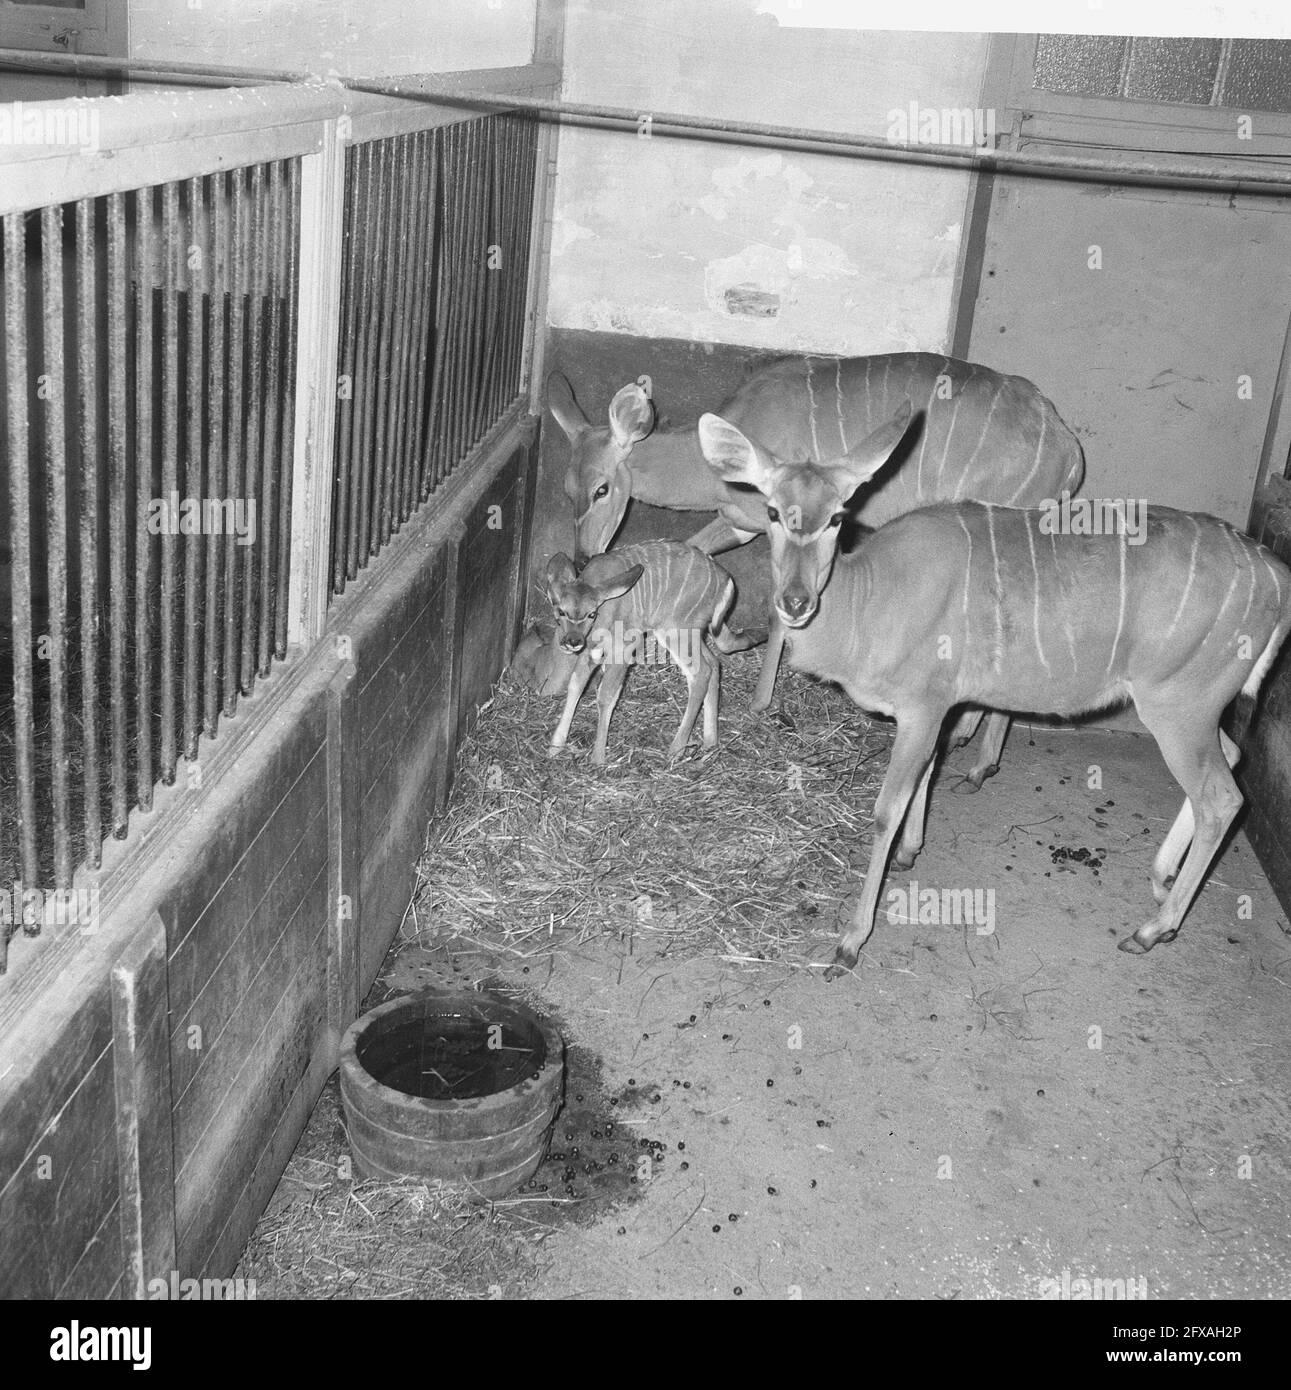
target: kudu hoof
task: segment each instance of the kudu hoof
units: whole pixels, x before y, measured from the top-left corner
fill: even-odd
[[[899,849],[892,855],[892,863],[895,868],[902,870],[907,870],[913,867],[920,851],[916,850],[908,854]]]
[[[840,945],[836,950],[834,961],[825,972],[823,977],[826,982],[831,982],[847,974],[851,973],[858,961],[859,952],[849,952]]]
[[[1140,933],[1149,930],[1142,927],[1140,930],[1118,942],[1118,949],[1129,954],[1143,955],[1147,953],[1155,944],[1171,942],[1178,935],[1178,929],[1172,930],[1150,939],[1145,940]]]
[[[967,776],[966,780],[974,793],[980,791],[986,779],[997,774],[999,770],[999,764],[993,764],[979,769],[973,769]]]

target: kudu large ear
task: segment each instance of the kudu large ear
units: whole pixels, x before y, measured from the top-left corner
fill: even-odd
[[[571,442],[575,441],[582,433],[591,428],[590,423],[574,398],[572,388],[567,378],[558,371],[554,371],[547,377],[546,390],[546,404],[553,417]]]
[[[546,571],[546,585],[549,594],[557,587],[573,582],[577,577],[577,570],[568,555],[563,552],[558,552],[550,558]]]
[[[609,408],[609,425],[616,444],[622,449],[626,449],[650,434],[654,425],[654,410],[651,400],[639,383],[632,383],[621,388],[614,397]]]
[[[720,417],[712,414],[703,414],[697,426],[701,450],[710,466],[726,481],[749,484],[761,490],[768,485],[770,470],[756,446],[736,427]]]
[[[626,569],[615,568],[623,562],[611,552],[594,557],[588,563],[581,576],[581,581],[592,589],[596,596],[598,605],[625,594],[639,581],[645,569],[639,563]]]
[[[839,491],[844,500],[876,474],[887,462],[908,430],[912,415],[912,407],[907,399],[892,417],[849,451],[845,457],[830,466],[830,471],[840,482]]]

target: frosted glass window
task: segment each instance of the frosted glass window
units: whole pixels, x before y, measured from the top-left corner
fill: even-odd
[[[1041,35],[1037,43],[1034,85],[1039,90],[1089,97],[1111,97],[1160,103],[1234,108],[1242,110],[1291,112],[1291,40],[1126,37],[1122,36]]]
[[[1037,47],[1034,85],[1041,90],[1089,96],[1118,96],[1127,38],[1116,36],[1069,35],[1041,35]]]
[[[1291,41],[1247,40],[1231,40],[1220,105],[1228,107],[1284,112],[1291,112]]]
[[[1222,45],[1219,39],[1170,38],[1135,38],[1132,42],[1121,94],[1127,98],[1172,103],[1207,105],[1212,102]]]

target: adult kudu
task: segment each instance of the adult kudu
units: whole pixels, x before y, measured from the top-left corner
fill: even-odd
[[[873,929],[879,892],[893,846],[898,867],[909,867],[922,847],[927,797],[941,724],[961,704],[1071,716],[1132,701],[1187,798],[1152,863],[1151,882],[1159,913],[1119,944],[1137,954],[1174,937],[1243,801],[1231,772],[1239,747],[1218,725],[1227,705],[1240,694],[1250,707],[1291,627],[1291,571],[1263,547],[1216,518],[1152,506],[1143,535],[1058,533],[1051,509],[1009,508],[973,502],[933,505],[887,523],[850,555],[834,557],[842,505],[882,461],[850,454],[821,466],[786,463],[720,417],[707,415],[698,424],[708,462],[725,478],[755,487],[768,503],[774,604],[790,628],[790,664],[841,685],[858,705],[894,717],[897,727],[889,765],[875,805],[873,846],[860,903],[838,946],[833,974],[852,967]]]
[[[867,483],[850,515],[868,529],[933,502],[967,499],[1027,507],[1078,489],[1084,473],[1081,444],[1051,404],[1029,380],[939,354],[900,353],[854,358],[801,356],[776,362],[753,373],[720,409],[720,417],[744,431],[777,458],[799,464],[843,457],[891,459],[878,480]],[[631,498],[670,509],[718,513],[688,543],[712,555],[744,543],[768,529],[766,503],[756,491],[727,484],[706,465],[695,424],[659,430],[648,385],[630,383],[613,396],[606,425],[593,426],[575,401],[568,379],[556,372],[547,381],[547,406],[572,445],[564,487],[576,514],[578,555],[599,555],[611,545]],[[753,708],[765,709],[771,700],[783,642],[783,626],[774,612]],[[992,714],[970,782],[976,788],[995,770],[1008,726],[1007,717]],[[959,743],[972,736],[982,713],[970,710],[953,732]],[[899,421],[898,407],[912,401],[914,420]]]

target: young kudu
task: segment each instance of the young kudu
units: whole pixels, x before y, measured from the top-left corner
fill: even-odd
[[[556,554],[547,565],[547,589],[557,627],[556,638],[561,649],[579,657],[568,682],[566,704],[549,746],[549,756],[556,756],[565,745],[577,704],[595,668],[603,671],[597,695],[598,727],[592,762],[605,763],[609,724],[630,665],[642,659],[649,638],[666,651],[687,678],[688,702],[668,755],[675,758],[685,749],[702,701],[704,712],[703,747],[717,748],[721,666],[704,640],[710,635],[720,652],[748,649],[758,639],[725,628],[725,619],[734,599],[734,582],[709,556],[681,543],[653,540],[591,558],[579,574],[566,554]]]
[[[787,628],[791,665],[840,684],[859,706],[896,718],[897,730],[888,769],[876,803],[874,841],[864,889],[851,926],[841,937],[830,977],[853,965],[870,934],[891,846],[900,831],[896,865],[908,868],[922,846],[928,789],[941,725],[950,709],[965,703],[1003,710],[1073,716],[1132,700],[1187,798],[1153,863],[1151,879],[1160,911],[1119,945],[1134,953],[1173,938],[1243,800],[1230,771],[1239,750],[1218,724],[1234,696],[1253,697],[1291,627],[1291,570],[1262,547],[1215,518],[1153,507],[1137,544],[1126,534],[1056,535],[1052,511],[967,503],[940,504],[902,516],[865,539],[856,553],[834,559],[843,503],[883,462],[851,455],[825,466],[784,463],[727,422],[709,414],[698,425],[706,457],[725,479],[753,485],[768,504],[775,606]]]
[[[1084,474],[1081,446],[1050,403],[1030,381],[938,354],[902,353],[857,358],[801,357],[780,361],[751,375],[719,412],[781,460],[821,462],[865,447],[893,459],[881,481],[866,490],[851,515],[864,527],[875,528],[910,510],[940,500],[972,499],[1024,506],[1077,490]],[[572,445],[564,486],[577,518],[577,551],[597,555],[609,547],[631,498],[672,509],[717,512],[717,518],[688,539],[691,545],[713,554],[743,543],[767,529],[766,508],[758,493],[732,486],[706,468],[695,425],[657,430],[650,391],[640,383],[624,386],[612,399],[607,426],[593,427],[576,403],[566,377],[554,372],[547,382],[547,405]],[[1007,717],[989,719],[981,756],[968,778],[975,787],[994,771],[1008,726]],[[771,702],[783,633],[774,618],[753,706],[764,710]],[[887,424],[901,401],[913,401],[917,420],[902,439],[891,441]],[[971,737],[982,714],[970,711],[954,733],[959,742]]]

